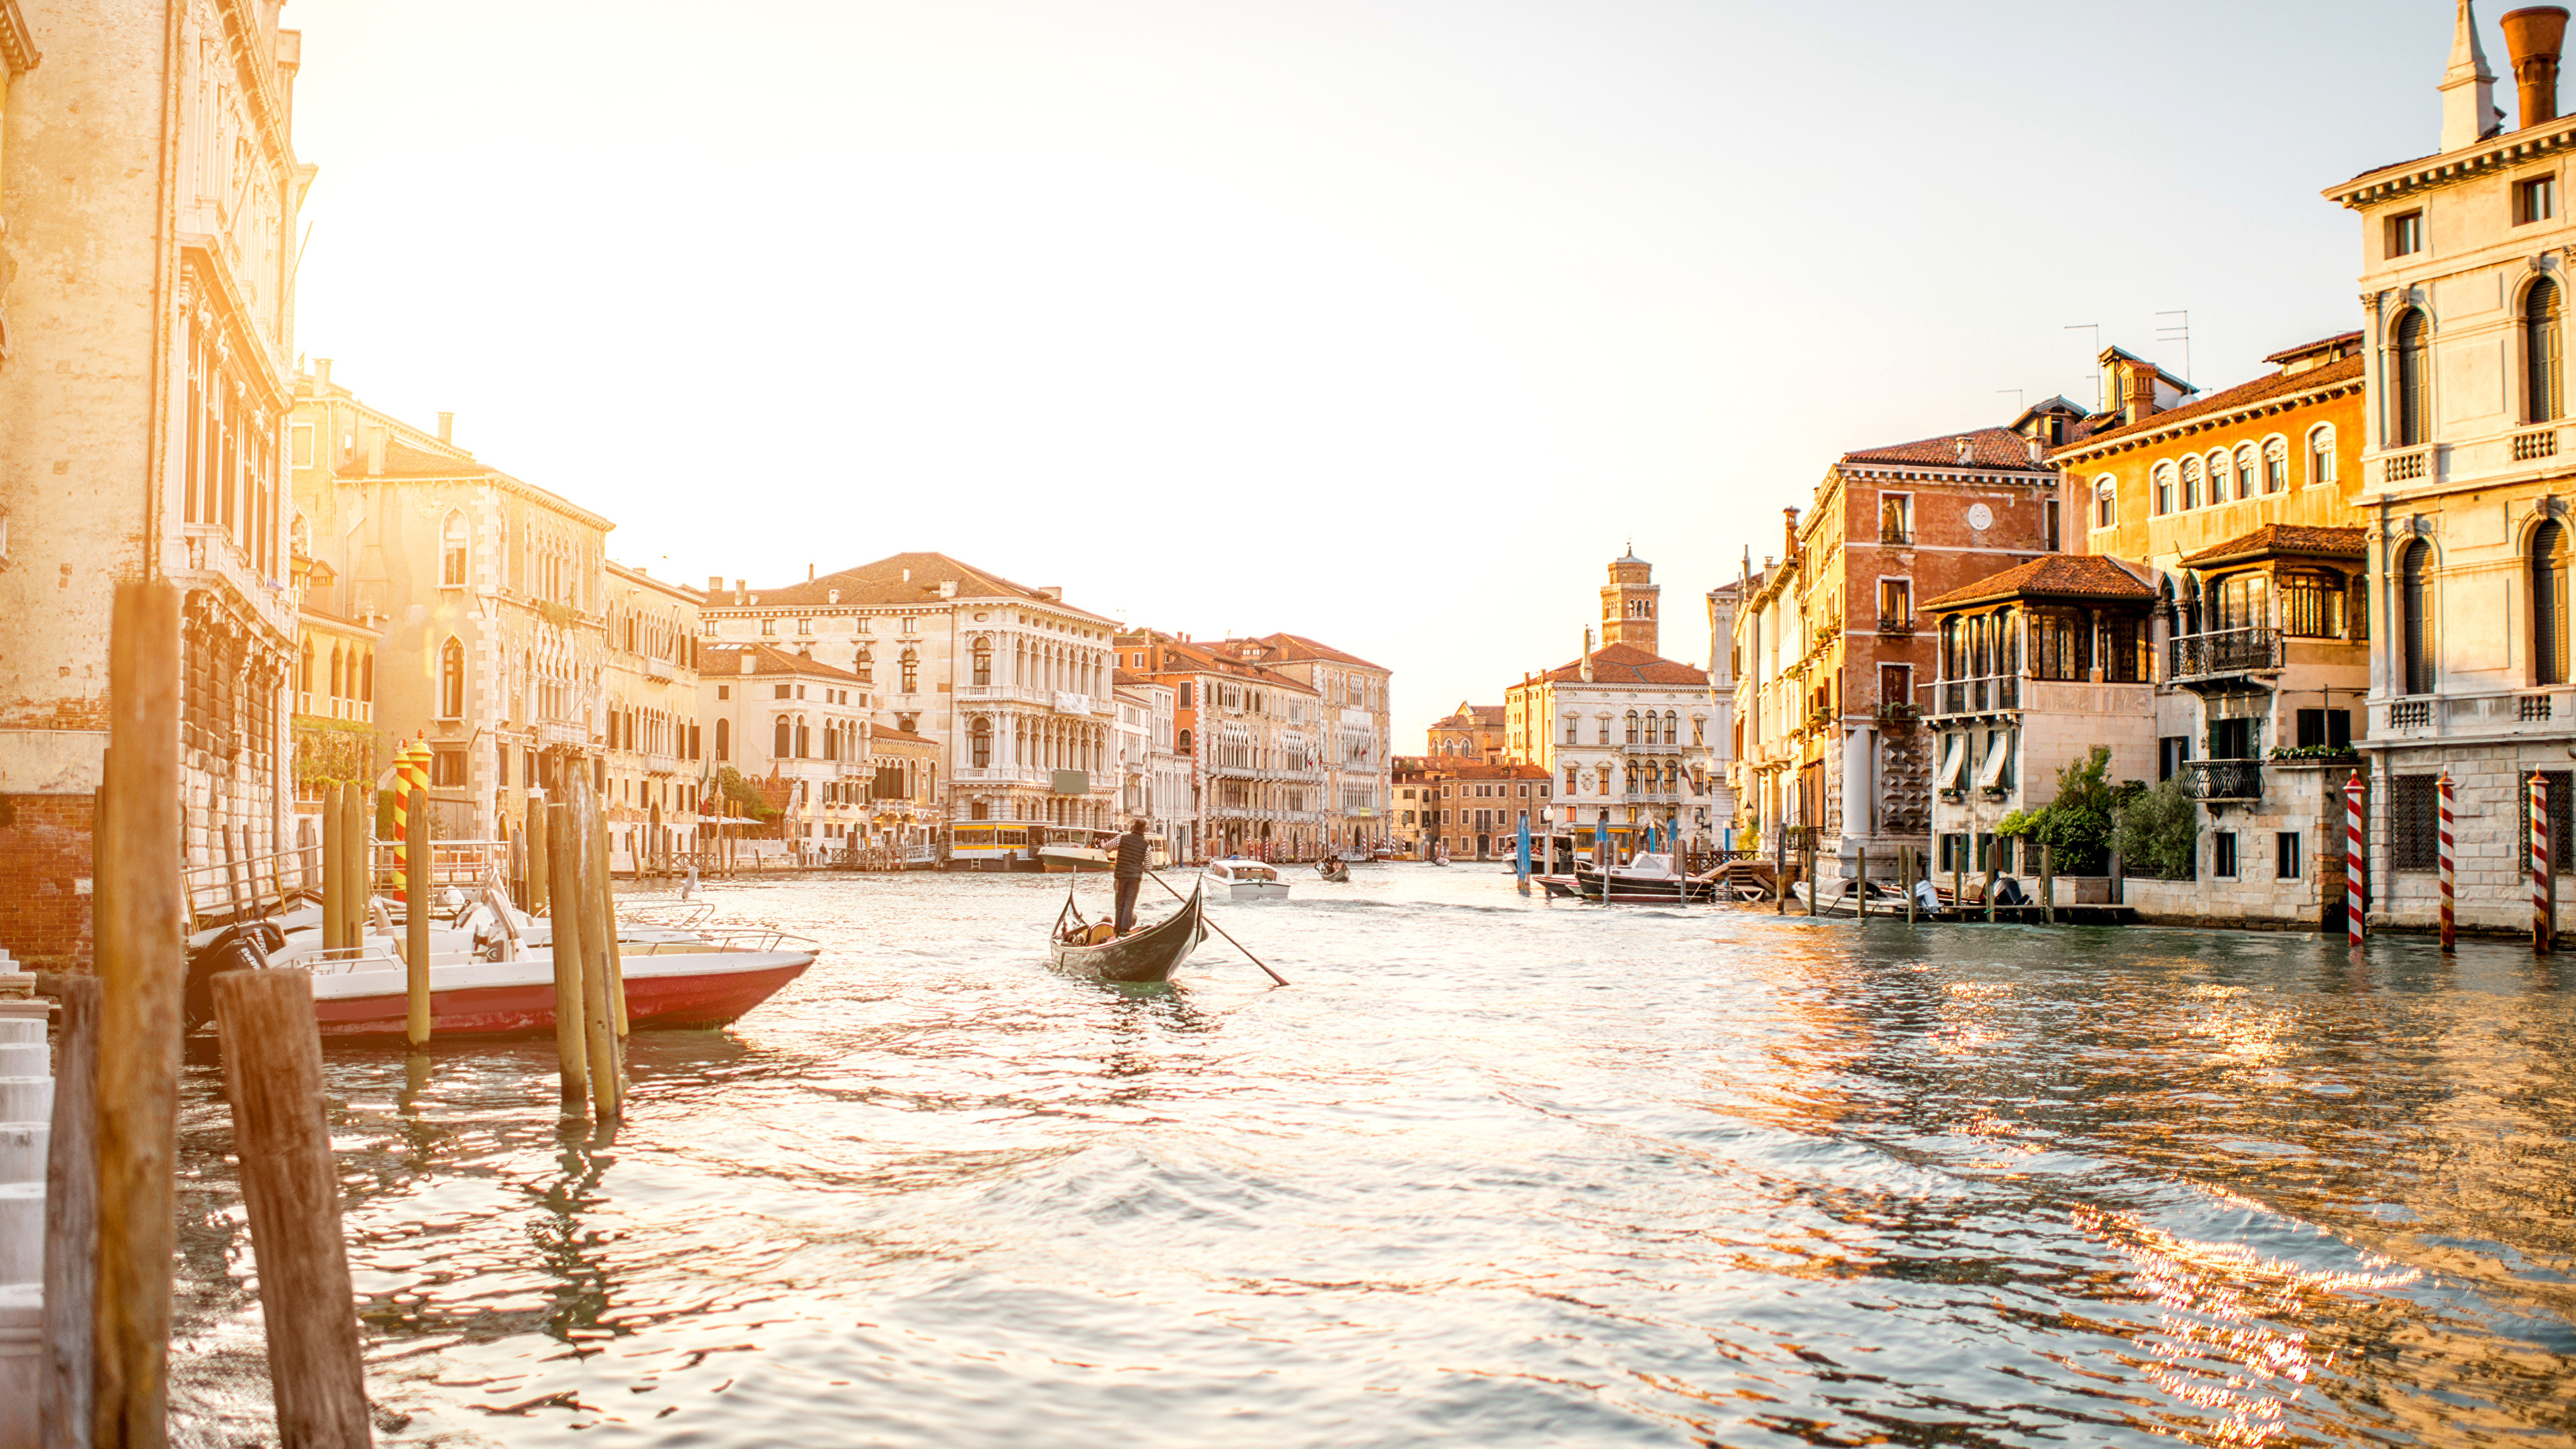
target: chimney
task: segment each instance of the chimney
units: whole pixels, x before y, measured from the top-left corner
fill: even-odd
[[[2508,12],[2501,20],[2519,96],[2519,127],[2526,129],[2558,119],[2557,85],[2562,44],[2569,19],[2567,8],[2541,5]]]
[[[1593,630],[1588,625],[1584,631],[1583,649],[1580,666],[1580,679],[1587,684],[1593,682],[1592,656],[1593,652]]]
[[[1972,463],[1974,458],[1974,448],[1972,439],[1964,434],[1954,439],[1957,464],[1966,466]]]
[[[809,561],[808,578],[809,583],[814,581],[816,577],[816,565]]]
[[[2124,422],[2133,426],[2157,412],[2155,392],[2155,370],[2148,365],[2132,362],[2125,365],[2122,375],[2124,398]]]
[[[453,426],[455,414],[451,411],[442,411],[437,413],[438,422],[437,435],[442,443],[453,443]]]
[[[317,392],[327,391],[331,386],[331,373],[334,359],[318,357],[314,359]]]
[[[707,586],[707,593],[711,596],[721,592],[723,587],[723,576],[709,576]]]
[[[1793,507],[1783,508],[1784,516],[1784,560],[1794,560],[1798,553],[1798,539],[1797,535],[1799,510]]]
[[[747,675],[756,673],[756,657],[753,650],[746,648],[740,652],[740,673]]]
[[[734,581],[734,592],[739,595],[747,590],[747,580],[737,577]]]

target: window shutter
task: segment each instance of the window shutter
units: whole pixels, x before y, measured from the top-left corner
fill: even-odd
[[[2529,419],[2534,423],[2554,421],[2562,415],[2561,357],[2558,324],[2560,308],[2557,283],[2545,277],[2534,284],[2527,295],[2525,319]]]
[[[2398,445],[2411,447],[2428,441],[2429,397],[2425,314],[2419,310],[2410,310],[2400,322],[2398,333],[2398,374],[2399,390]]]
[[[2404,614],[2403,631],[2405,692],[2411,695],[2432,692],[2432,674],[2429,650],[2429,590],[2425,570],[2430,548],[2420,540],[2409,544],[2403,556],[2401,579]]]
[[[2546,521],[2533,533],[2531,562],[2533,646],[2536,682],[2544,684],[2566,683],[2569,676],[2567,569],[2564,531],[2560,523]]]

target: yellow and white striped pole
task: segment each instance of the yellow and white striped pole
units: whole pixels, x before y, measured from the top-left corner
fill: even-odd
[[[409,807],[415,790],[425,790],[428,782],[427,762],[429,753],[424,740],[417,738],[396,758],[393,810],[393,899],[409,903],[405,884],[409,878]]]

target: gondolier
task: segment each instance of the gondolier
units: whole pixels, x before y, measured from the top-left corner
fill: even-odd
[[[1124,936],[1134,928],[1137,898],[1148,863],[1149,851],[1145,821],[1139,818],[1131,821],[1130,830],[1117,838],[1114,871],[1116,895],[1115,928],[1118,935]]]

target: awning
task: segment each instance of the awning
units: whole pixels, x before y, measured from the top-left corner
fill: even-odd
[[[1987,754],[1978,778],[1978,789],[1993,790],[1999,788],[2001,777],[2011,757],[2012,735],[2011,731],[1997,730],[1990,735]]]
[[[1967,753],[1966,745],[1967,737],[1963,732],[1945,735],[1945,753],[1935,789],[1946,791],[1957,790]]]

